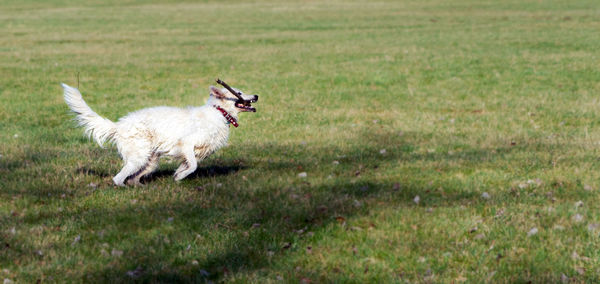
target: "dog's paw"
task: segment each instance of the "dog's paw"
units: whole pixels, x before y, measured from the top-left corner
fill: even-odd
[[[176,173],[174,176],[174,180],[178,182],[186,178],[190,173],[182,172],[184,173]]]
[[[117,179],[113,178],[113,181],[116,186],[121,187],[125,187],[125,183],[124,185],[123,181],[115,180]]]

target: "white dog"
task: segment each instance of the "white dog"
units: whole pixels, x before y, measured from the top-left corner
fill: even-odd
[[[77,89],[62,83],[65,102],[75,114],[79,125],[85,127],[85,133],[96,141],[102,147],[106,141],[114,143],[124,161],[123,169],[112,179],[117,186],[128,184],[138,185],[141,177],[149,174],[157,168],[160,156],[170,156],[183,161],[175,173],[175,180],[179,181],[195,171],[198,163],[220,148],[227,144],[230,125],[238,126],[237,120],[239,112],[253,112],[257,110],[250,105],[258,100],[258,95],[246,95],[230,87],[222,81],[216,80],[226,88],[220,89],[210,85],[210,97],[204,106],[183,108],[161,106],[143,109],[128,114],[115,123],[95,113],[85,102]]]

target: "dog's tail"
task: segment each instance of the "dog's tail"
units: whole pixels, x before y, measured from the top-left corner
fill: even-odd
[[[76,115],[76,119],[79,125],[85,127],[85,133],[88,137],[92,137],[102,148],[105,142],[113,140],[116,133],[116,124],[108,119],[102,117],[96,113],[87,105],[78,89],[69,86],[63,83],[61,83],[64,90],[64,98],[66,103],[69,107]]]

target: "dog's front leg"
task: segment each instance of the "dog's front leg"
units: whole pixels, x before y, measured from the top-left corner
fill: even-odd
[[[176,171],[175,174],[175,180],[178,181],[182,180],[184,178],[195,171],[197,168],[197,160],[194,153],[194,147],[192,146],[184,148],[184,152],[182,154],[183,161],[182,163]]]

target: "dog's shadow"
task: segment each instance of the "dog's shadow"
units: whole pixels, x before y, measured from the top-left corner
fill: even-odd
[[[111,176],[108,172],[101,170],[94,169],[84,166],[76,169],[76,173],[82,174],[89,175],[97,176],[102,178],[106,178]]]
[[[186,177],[186,179],[191,179],[222,176],[231,175],[239,171],[247,168],[246,166],[238,165],[208,165],[204,167],[200,167],[194,172]],[[166,167],[166,168],[160,169],[148,175],[141,178],[140,181],[143,184],[147,184],[155,180],[167,177],[173,177],[176,168]],[[105,171],[91,168],[84,166],[76,169],[77,173],[96,176],[102,178],[106,178],[111,177],[111,174]]]
[[[193,179],[211,177],[231,175],[237,172],[246,168],[245,166],[237,165],[211,165],[203,167],[198,167],[196,171],[187,176],[186,179]],[[149,175],[145,176],[140,180],[142,184],[147,184],[155,180],[167,177],[173,177],[176,169],[168,168],[163,168],[165,169],[160,169],[154,172]]]

